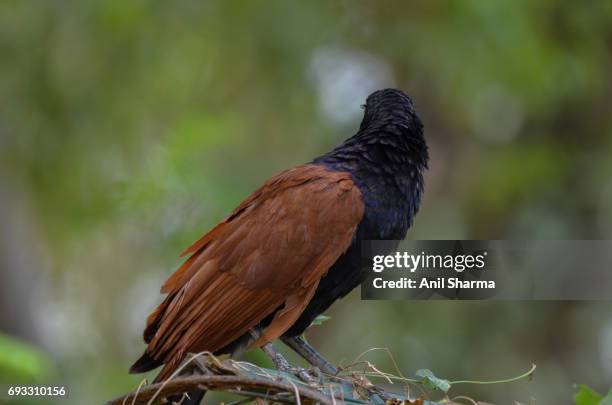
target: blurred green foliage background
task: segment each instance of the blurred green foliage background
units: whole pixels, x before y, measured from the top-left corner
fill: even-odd
[[[136,387],[143,377],[126,374],[129,366],[142,350],[141,333],[146,315],[160,299],[157,288],[180,261],[176,254],[225,215],[270,175],[327,151],[356,130],[366,95],[377,88],[395,86],[411,94],[423,119],[432,154],[425,199],[410,237],[424,239],[600,239],[612,238],[612,3],[606,0],[589,2],[529,1],[238,1],[88,1],[84,2],[5,0],[0,3],[0,335],[0,383],[41,383],[67,386],[69,404],[99,403]],[[499,386],[463,386],[450,392],[493,402],[569,403],[576,382],[606,393],[612,380],[612,307],[606,302],[360,302],[358,293],[334,305],[331,320],[309,332],[309,339],[333,361],[348,363],[370,347],[389,347],[406,375],[424,367],[447,379],[500,379],[519,374],[535,362],[539,366],[534,380]],[[367,357],[382,369],[393,370],[385,353],[373,352]]]

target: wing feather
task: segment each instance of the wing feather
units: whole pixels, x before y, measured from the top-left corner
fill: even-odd
[[[183,252],[192,256],[162,285],[162,292],[169,294],[166,300],[149,316],[145,333],[149,343],[147,355],[166,363],[160,378],[166,378],[188,352],[217,351],[239,338],[276,310],[275,317],[255,345],[261,345],[282,335],[300,315],[312,297],[319,281],[343,252],[349,247],[363,214],[363,205],[359,191],[348,173],[334,172],[318,165],[305,165],[284,172],[272,178],[236,208],[231,215]]]

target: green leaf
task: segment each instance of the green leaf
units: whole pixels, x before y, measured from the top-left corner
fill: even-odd
[[[574,401],[576,405],[600,405],[603,399],[601,395],[591,389],[591,388],[584,384],[580,384],[578,392],[574,393]]]
[[[0,382],[5,381],[24,383],[42,382],[49,373],[51,368],[51,363],[47,356],[39,349],[31,345],[4,334],[0,334]]]
[[[416,371],[416,377],[419,378],[424,386],[429,389],[437,389],[445,393],[450,389],[451,385],[449,381],[447,380],[436,377],[431,370],[427,369],[420,369]]]
[[[321,325],[328,320],[332,318],[331,317],[324,315],[320,314],[322,315],[319,315],[312,321],[311,326],[317,326]]]
[[[600,401],[599,405],[612,405],[612,389],[610,389],[605,397]]]

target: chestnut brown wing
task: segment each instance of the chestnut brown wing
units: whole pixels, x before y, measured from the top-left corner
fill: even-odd
[[[178,365],[188,352],[216,351],[235,341],[280,307],[270,324],[254,344],[260,346],[282,335],[298,318],[312,297],[320,280],[337,259],[350,245],[363,214],[361,194],[348,173],[331,171],[322,166],[305,165],[281,173],[271,179],[249,197],[227,218],[184,252],[192,255],[162,286],[162,292],[168,293],[166,300],[149,316],[144,338],[149,343],[146,354],[167,364],[158,379],[166,378]]]

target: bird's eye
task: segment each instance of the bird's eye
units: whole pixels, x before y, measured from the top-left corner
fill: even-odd
[[[365,109],[366,108],[366,104],[362,104],[360,107],[362,108],[360,109]]]

